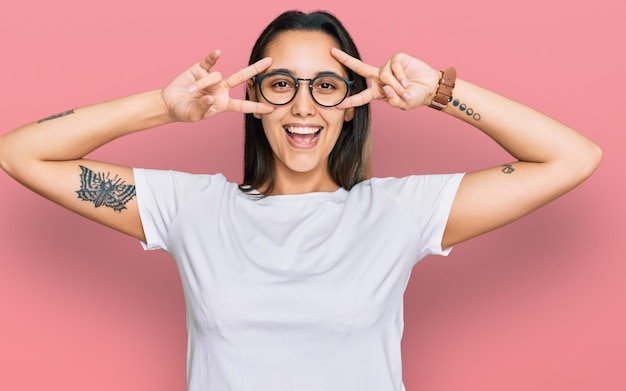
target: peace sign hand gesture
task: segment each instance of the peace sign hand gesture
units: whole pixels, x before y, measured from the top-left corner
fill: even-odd
[[[435,95],[440,77],[440,72],[421,61],[404,53],[394,54],[383,67],[379,68],[369,65],[357,59],[338,49],[333,48],[330,53],[345,66],[360,75],[368,79],[371,84],[368,88],[357,94],[347,97],[337,108],[345,108],[361,106],[375,100],[387,101],[391,106],[405,110],[430,104]]]
[[[217,50],[212,52],[204,59],[183,72],[162,90],[162,97],[172,120],[186,122],[202,120],[224,111],[233,111],[247,113],[268,113],[274,110],[273,106],[267,104],[239,99],[230,98],[230,90],[235,87],[249,80],[254,76],[268,68],[272,61],[270,58],[265,58],[236,72],[224,80],[221,73],[212,70],[220,56],[221,52]]]

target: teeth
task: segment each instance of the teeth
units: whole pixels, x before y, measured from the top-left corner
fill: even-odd
[[[322,129],[318,127],[285,127],[286,130],[291,133],[302,134],[312,134],[317,132]]]

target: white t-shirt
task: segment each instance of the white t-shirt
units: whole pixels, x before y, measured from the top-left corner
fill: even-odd
[[[403,328],[403,295],[412,268],[417,261],[429,254],[447,255],[450,249],[441,249],[441,240],[450,209],[463,174],[417,176],[367,180],[349,190],[341,189],[334,192],[273,196],[255,200],[220,175],[195,175],[178,172],[135,169],[137,200],[146,237],[145,249],[164,249],[175,259],[180,273],[186,302],[188,337],[188,389],[192,391],[403,391],[400,345]]]

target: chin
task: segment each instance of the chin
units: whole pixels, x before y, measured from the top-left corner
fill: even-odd
[[[294,158],[288,158],[282,161],[282,164],[286,170],[293,173],[302,174],[313,174],[317,172],[323,172],[327,175],[327,160],[323,160],[315,158],[311,156],[298,156]]]
[[[288,165],[287,167],[290,171],[301,174],[306,174],[313,173],[320,170],[324,170],[326,173],[326,167],[321,168],[319,162],[299,162],[293,163]]]

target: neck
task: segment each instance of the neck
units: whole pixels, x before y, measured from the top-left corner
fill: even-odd
[[[302,194],[316,192],[333,192],[340,188],[331,178],[327,173],[321,174],[319,172],[308,172],[304,173],[298,172],[281,172],[277,169],[274,187],[270,195]]]

